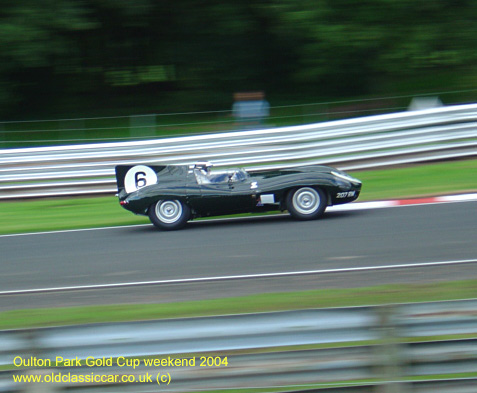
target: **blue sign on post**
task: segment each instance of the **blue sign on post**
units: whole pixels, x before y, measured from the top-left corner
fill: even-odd
[[[249,126],[262,124],[264,119],[269,116],[269,111],[270,107],[268,102],[265,100],[263,92],[251,92],[249,93],[235,93],[234,96],[235,101],[232,108],[232,113],[234,117],[239,124]]]

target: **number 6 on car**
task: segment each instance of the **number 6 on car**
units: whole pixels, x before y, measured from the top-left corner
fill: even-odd
[[[129,169],[126,174],[124,180],[125,191],[129,194],[137,190],[146,186],[156,184],[157,182],[157,176],[155,171],[151,167],[143,165],[138,165]]]
[[[313,165],[263,171],[248,171],[238,168],[211,170],[212,164],[208,162],[200,162],[190,165],[157,165],[115,166],[119,202],[126,209],[136,214],[147,215],[155,226],[161,229],[170,230],[182,228],[192,218],[240,213],[250,213],[277,210],[287,210],[297,220],[311,220],[320,217],[324,212],[327,206],[352,202],[358,198],[361,188],[361,182],[345,173],[329,166]]]

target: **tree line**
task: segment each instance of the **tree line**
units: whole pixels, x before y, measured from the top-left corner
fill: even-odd
[[[29,116],[32,112],[55,114],[96,110],[165,111],[180,108],[193,110],[230,108],[233,92],[265,90],[267,96],[314,97],[350,97],[393,92],[395,86],[409,81],[410,90],[417,75],[422,76],[423,87],[450,89],[472,83],[477,57],[477,2],[470,0],[260,0],[247,1],[227,0],[133,0],[0,0],[0,113],[3,118]]]

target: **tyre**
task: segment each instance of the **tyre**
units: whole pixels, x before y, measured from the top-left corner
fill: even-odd
[[[322,215],[327,205],[327,199],[325,194],[322,190],[309,187],[301,187],[290,191],[287,196],[287,209],[292,217],[299,220],[310,220],[315,219]]]
[[[179,229],[185,226],[191,215],[190,208],[179,200],[159,200],[159,201],[151,205],[148,212],[149,218],[154,225],[160,229],[165,230],[174,230]]]

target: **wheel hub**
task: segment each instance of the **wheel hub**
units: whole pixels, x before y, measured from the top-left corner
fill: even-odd
[[[294,194],[293,199],[293,204],[295,208],[299,213],[304,214],[311,214],[315,212],[319,208],[320,202],[320,197],[317,191],[312,188],[306,187],[301,189],[300,189]]]
[[[156,215],[162,222],[167,223],[173,223],[180,219],[182,212],[182,207],[179,201],[174,200],[172,201],[161,201],[157,203],[156,208]]]

